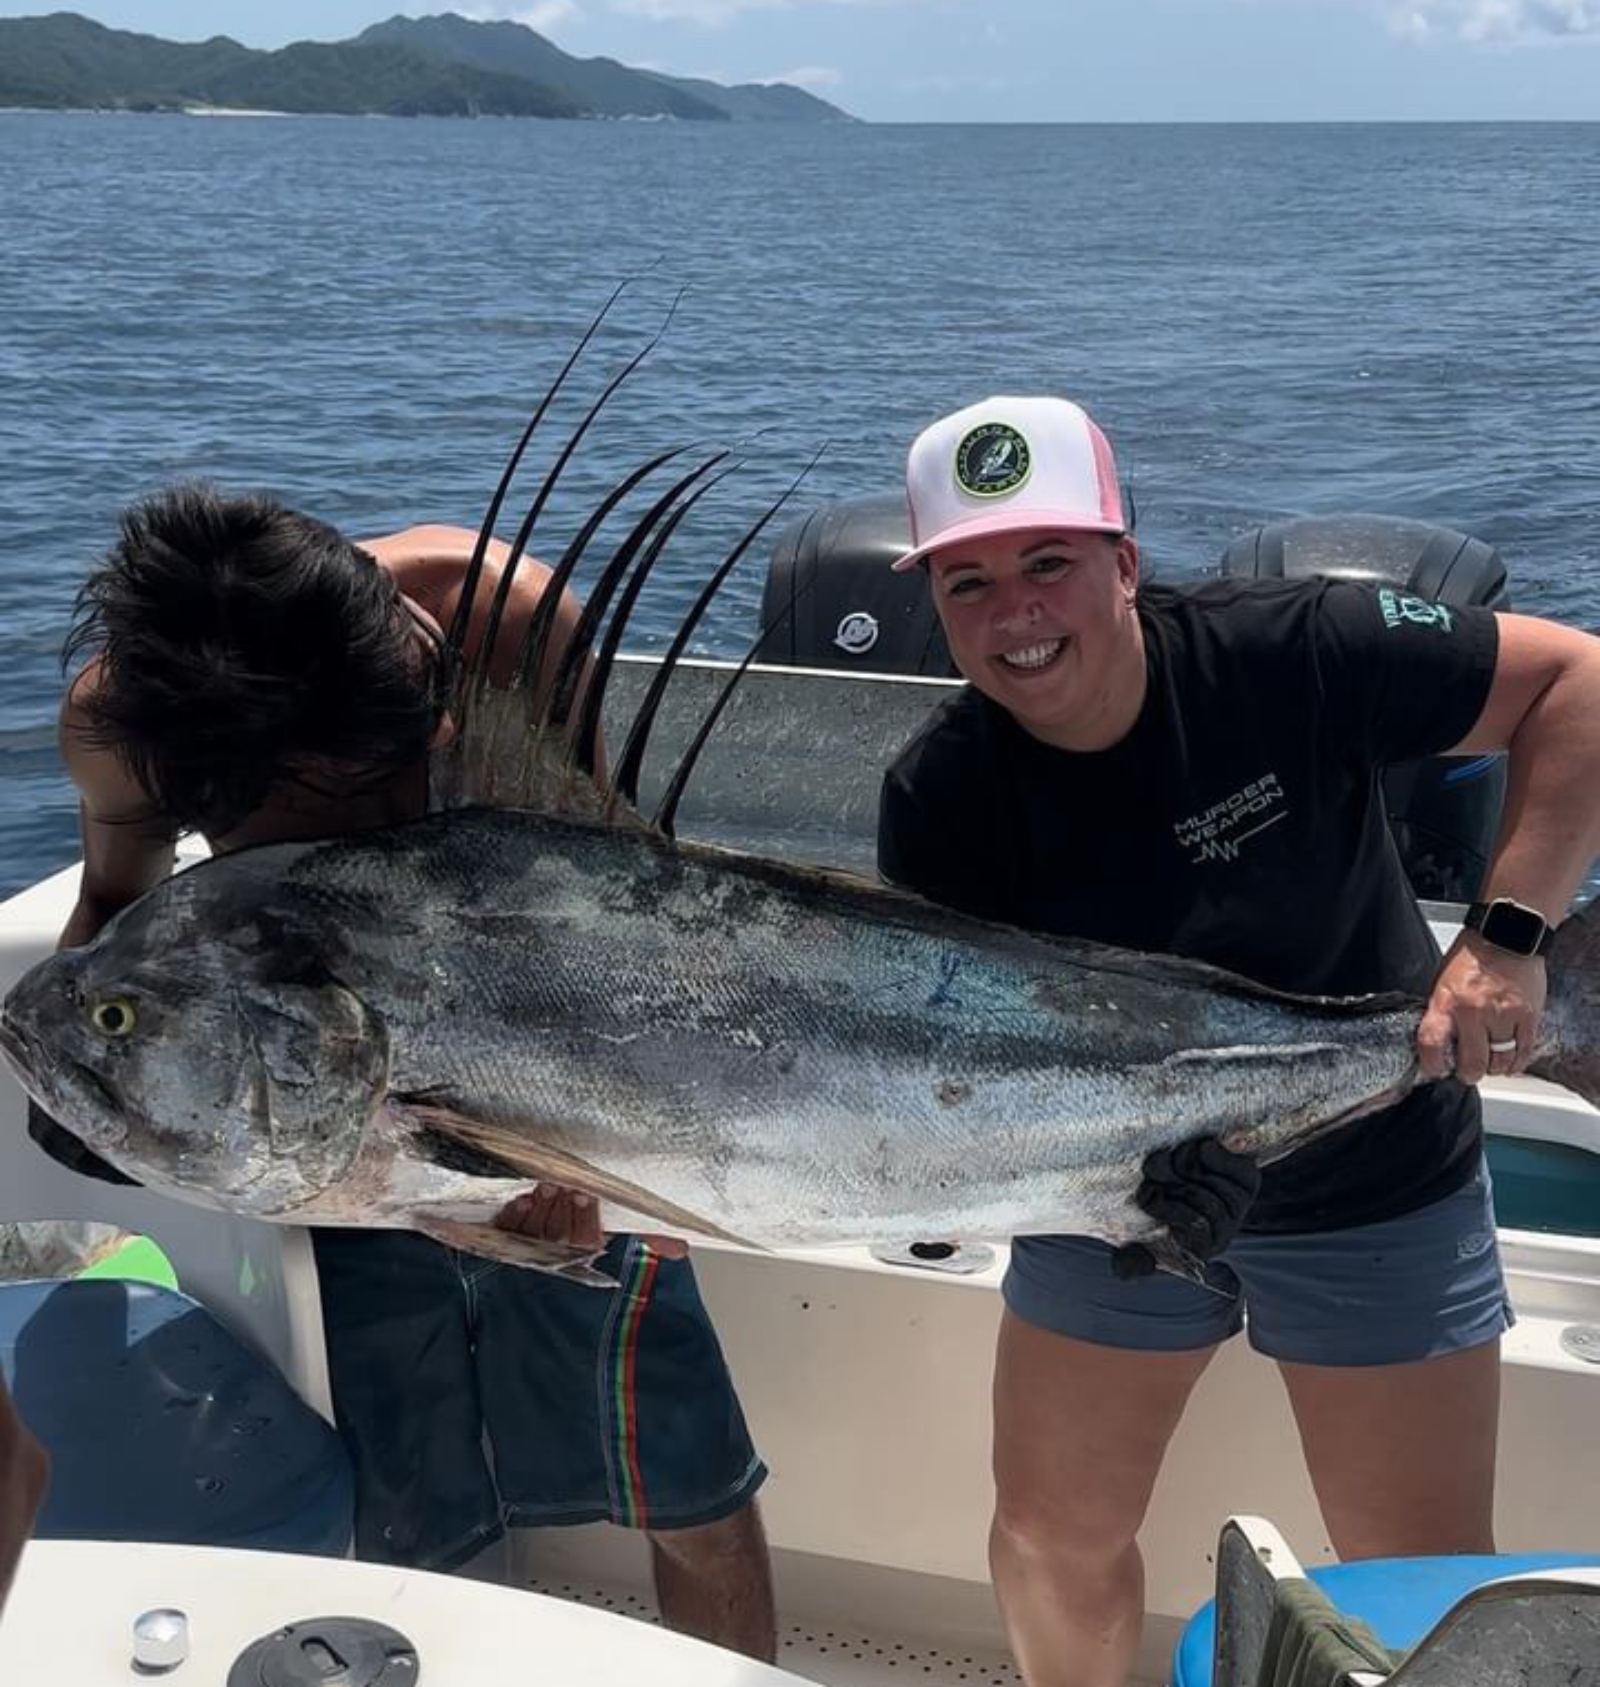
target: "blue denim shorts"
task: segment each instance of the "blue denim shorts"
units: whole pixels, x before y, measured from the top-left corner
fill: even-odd
[[[1148,1351],[1187,1351],[1214,1345],[1246,1328],[1253,1348],[1279,1361],[1327,1366],[1370,1366],[1423,1360],[1493,1341],[1514,1323],[1499,1259],[1489,1175],[1482,1166],[1466,1185],[1435,1203],[1396,1218],[1329,1232],[1284,1235],[1242,1234],[1206,1269],[1204,1285],[1165,1273],[1124,1282],[1114,1277],[1107,1243],[1071,1236],[1018,1237],[1002,1289],[1010,1310],[1032,1326],[1097,1344]]]
[[[365,1560],[440,1570],[462,1564],[513,1526],[605,1521],[660,1531],[714,1521],[747,1505],[765,1478],[689,1261],[661,1259],[633,1236],[615,1237],[601,1264],[622,1286],[612,1291],[571,1284],[548,1274],[499,1264],[402,1231],[314,1230],[336,1422],[352,1459],[356,1483],[356,1555]]]

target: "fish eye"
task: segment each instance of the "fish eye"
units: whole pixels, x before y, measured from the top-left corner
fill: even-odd
[[[113,997],[97,1001],[91,1009],[90,1016],[95,1028],[107,1037],[118,1038],[129,1035],[135,1027],[137,1018],[134,1003],[126,997]]]

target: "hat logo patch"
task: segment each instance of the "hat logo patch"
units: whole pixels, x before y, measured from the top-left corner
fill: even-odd
[[[1031,469],[1031,452],[1025,437],[1009,424],[997,421],[984,423],[970,430],[958,444],[955,459],[955,475],[959,488],[976,497],[999,497],[1015,491],[1025,482]]]
[[[839,623],[834,640],[835,645],[850,655],[861,655],[871,649],[878,641],[880,628],[876,618],[863,610],[847,614]]]

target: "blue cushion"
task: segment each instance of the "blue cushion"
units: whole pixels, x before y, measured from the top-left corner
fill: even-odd
[[[1469,1555],[1367,1560],[1312,1569],[1309,1574],[1340,1610],[1363,1620],[1392,1651],[1412,1648],[1456,1602],[1484,1581],[1540,1570],[1600,1563],[1599,1549],[1593,1554],[1531,1553],[1504,1555]],[[1174,1656],[1173,1687],[1211,1687],[1215,1620],[1214,1602],[1209,1602],[1187,1623]]]
[[[247,1350],[199,1303],[172,1289],[130,1281],[77,1279],[0,1284],[0,1362],[23,1419],[51,1454],[51,1480],[35,1532],[42,1538],[117,1539],[340,1554],[350,1542],[354,1483],[337,1432],[299,1398],[273,1367]]]

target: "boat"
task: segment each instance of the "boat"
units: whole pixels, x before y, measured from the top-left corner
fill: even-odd
[[[777,1578],[784,1667],[839,1686],[1014,1682],[987,1574],[989,1377],[1007,1249],[930,1236],[926,1247],[798,1250],[762,1255],[711,1242],[696,1247],[697,1270],[758,1444],[773,1473],[762,1498]],[[807,650],[769,624],[766,655],[739,682],[678,815],[681,835],[801,861],[871,871],[880,772],[925,714],[954,687],[913,601],[886,602],[886,579],[869,575],[872,603],[856,601],[853,567],[820,585],[796,585],[803,567],[873,553],[895,514],[885,500],[800,522],[777,546],[767,603],[806,602],[816,630]],[[1517,1323],[1505,1340],[1496,1524],[1502,1551],[1600,1552],[1600,1454],[1600,1113],[1553,1087],[1522,1077],[1483,1084],[1502,1246]],[[1270,1518],[1308,1565],[1332,1559],[1283,1392],[1269,1363],[1233,1340],[1202,1379],[1157,1487],[1143,1535],[1148,1616],[1137,1668],[1141,1681],[1164,1684],[1181,1627],[1212,1594],[1213,1554],[1223,1521],[1242,1512]],[[73,1178],[27,1143],[20,1091],[0,1076],[0,1218],[96,1218],[157,1240],[186,1291],[275,1366],[304,1401],[330,1416],[315,1274],[307,1234]],[[534,1589],[642,1616],[650,1612],[648,1567],[639,1537],[597,1526],[519,1536],[514,1573]],[[0,991],[53,946],[76,894],[76,868],[50,876],[0,905]],[[658,732],[681,744],[731,675],[732,663],[685,661],[669,688]],[[621,659],[608,708],[621,721],[659,663],[644,654]],[[1429,850],[1460,877],[1482,836],[1469,825],[1453,851]],[[1426,911],[1444,943],[1463,913],[1459,902],[1430,897]],[[1501,590],[1504,578],[1480,558],[1474,590]],[[1395,537],[1408,579],[1418,554],[1413,532]],[[1304,532],[1278,535],[1279,559],[1312,544]],[[1256,534],[1250,555],[1274,555]]]

